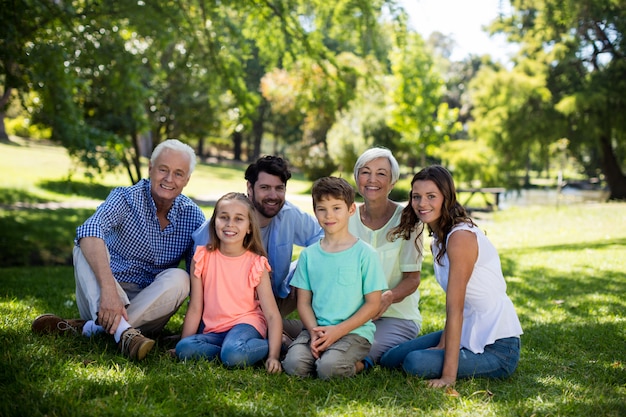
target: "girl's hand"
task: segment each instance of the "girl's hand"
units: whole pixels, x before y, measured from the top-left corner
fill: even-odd
[[[457,379],[455,377],[442,377],[438,379],[432,379],[426,382],[429,387],[435,388],[453,387]]]
[[[265,362],[265,367],[267,372],[271,374],[279,373],[282,371],[282,367],[280,362],[278,359],[272,358],[268,358]]]

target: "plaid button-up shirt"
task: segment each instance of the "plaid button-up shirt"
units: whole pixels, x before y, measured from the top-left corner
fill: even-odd
[[[170,224],[162,231],[156,213],[156,206],[150,192],[150,180],[144,179],[132,186],[114,189],[91,217],[86,220],[84,224],[78,227],[75,242],[78,246],[82,237],[97,237],[104,240],[111,256],[110,263],[112,272],[117,281],[135,283],[144,288],[153,282],[157,274],[169,268],[177,267],[184,258],[188,270],[193,254],[193,245],[192,234],[205,220],[204,214],[196,204],[184,195],[179,195],[175,200],[167,216]]]

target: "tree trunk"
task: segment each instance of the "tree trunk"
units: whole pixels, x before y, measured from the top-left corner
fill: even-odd
[[[241,161],[243,134],[239,131],[234,131],[232,135],[233,145],[233,159],[236,161]]]
[[[198,157],[202,161],[204,161],[204,145],[205,141],[204,137],[200,137],[198,140],[198,144],[197,146],[196,153]]]
[[[137,131],[134,128],[131,135],[132,137],[133,150],[131,150],[132,154],[131,155],[132,164],[134,168],[136,177],[136,181],[131,178],[134,185],[142,178],[141,172],[141,168],[140,157],[141,151],[139,143],[139,139]]]
[[[611,144],[610,136],[606,134],[601,134],[599,138],[600,146],[602,154],[601,157],[601,162],[603,171],[606,177],[606,180],[610,190],[609,200],[626,200],[626,177],[623,173],[618,162]]]
[[[6,132],[5,121],[6,111],[2,110],[0,113],[0,141],[8,141],[9,138]],[[0,98],[0,109],[6,109],[8,103],[11,96],[12,88],[6,85],[5,85],[3,94]]]
[[[253,144],[252,148],[252,152],[249,159],[252,160],[256,160],[261,154],[261,149],[262,139],[264,132],[264,124],[266,117],[267,110],[269,109],[269,103],[264,98],[259,105],[257,109],[257,117],[253,121],[252,132]]]
[[[8,141],[8,134],[6,133],[5,122],[5,112],[1,111],[3,112],[0,112],[0,142],[4,141]]]

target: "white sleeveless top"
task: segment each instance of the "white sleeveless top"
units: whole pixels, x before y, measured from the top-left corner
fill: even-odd
[[[493,343],[498,339],[512,337],[519,337],[523,332],[512,302],[506,293],[506,283],[503,276],[499,255],[493,245],[478,227],[463,223],[454,227],[446,238],[446,242],[453,233],[459,230],[468,230],[476,235],[478,246],[478,257],[467,286],[464,307],[462,331],[460,345],[476,354],[483,352],[485,346]],[[445,292],[447,290],[449,271],[449,259],[447,251],[441,259],[441,266],[433,259],[435,277]],[[431,244],[431,250],[435,260],[439,251],[435,236]]]

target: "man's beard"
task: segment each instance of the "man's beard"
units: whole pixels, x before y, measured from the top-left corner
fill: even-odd
[[[252,194],[251,199],[253,204],[255,208],[260,214],[266,218],[272,218],[277,215],[284,205],[285,201],[278,199],[273,200],[267,199],[264,200],[265,203],[272,202],[277,202],[278,204],[274,206],[269,207],[264,205],[263,202],[264,201],[260,202],[256,199],[254,194]]]

